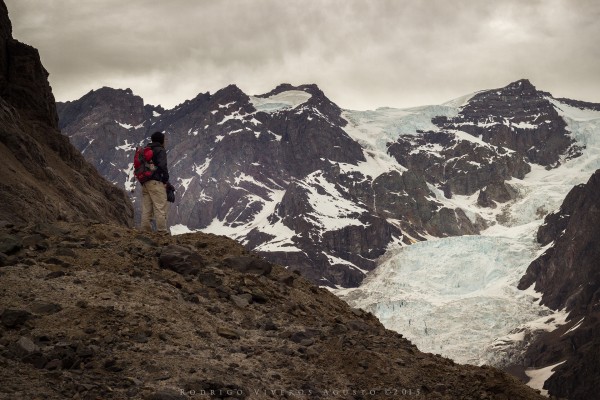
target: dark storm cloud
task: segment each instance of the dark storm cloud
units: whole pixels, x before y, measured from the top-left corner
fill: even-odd
[[[170,107],[206,90],[212,92],[234,82],[250,95],[265,92],[280,83],[316,83],[337,103],[346,108],[373,108],[379,106],[407,106],[441,102],[476,90],[499,87],[521,78],[530,78],[535,85],[556,95],[600,102],[600,54],[596,39],[600,33],[600,3],[594,0],[500,1],[398,0],[209,0],[173,0],[169,1],[129,0],[61,1],[7,0],[15,37],[39,48],[56,96],[60,100],[74,99],[99,86],[130,87],[148,102]]]

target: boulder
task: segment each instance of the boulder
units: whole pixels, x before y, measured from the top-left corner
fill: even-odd
[[[172,244],[162,248],[159,260],[161,268],[170,269],[182,275],[197,275],[205,265],[204,259],[200,254],[182,246]]]
[[[25,324],[28,320],[32,318],[32,314],[27,311],[23,310],[13,309],[6,309],[1,315],[1,322],[3,326],[10,329],[14,329],[19,327]]]

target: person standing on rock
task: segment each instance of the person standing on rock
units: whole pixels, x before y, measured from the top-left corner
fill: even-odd
[[[148,146],[153,150],[153,163],[156,168],[149,180],[142,185],[142,198],[143,196],[141,223],[141,229],[145,231],[152,231],[151,222],[152,217],[154,217],[157,231],[168,233],[167,222],[167,185],[169,185],[169,176],[165,146],[166,139],[164,133],[160,132],[156,132],[151,135],[151,142]]]

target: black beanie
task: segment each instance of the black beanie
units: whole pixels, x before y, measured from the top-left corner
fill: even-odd
[[[162,132],[157,131],[151,135],[151,138],[152,142],[157,142],[161,144],[164,144],[164,140],[165,136]]]

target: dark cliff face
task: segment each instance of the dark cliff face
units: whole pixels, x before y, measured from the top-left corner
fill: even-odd
[[[123,191],[107,183],[58,130],[58,118],[53,95],[47,79],[48,74],[41,62],[37,50],[12,38],[11,27],[6,8],[2,1],[0,9],[0,98],[0,156],[4,162],[0,172],[1,203],[0,220],[20,222],[30,222],[63,219],[71,220],[90,219],[129,225],[132,220],[132,208]]]
[[[525,289],[534,284],[536,290],[542,293],[542,303],[556,310],[566,309],[569,314],[568,323],[555,332],[541,335],[529,348],[527,356],[533,365],[540,366],[552,365],[567,360],[556,371],[546,384],[550,394],[575,400],[596,398],[596,388],[600,381],[597,371],[600,348],[600,171],[598,169],[586,184],[577,186],[568,194],[559,211],[547,216],[544,225],[538,230],[538,241],[543,245],[551,245],[544,254],[532,262],[519,284],[519,289]]]
[[[544,225],[538,230],[538,239],[542,245],[553,244],[540,258],[533,262],[518,286],[523,289],[535,283],[536,290],[543,293],[542,303],[554,309],[565,308],[576,315],[587,312],[592,299],[600,295],[600,244],[600,169],[589,180],[586,184],[577,186],[568,194],[559,211],[547,216]]]
[[[12,37],[12,27],[5,4],[0,7],[0,21],[1,25],[0,36],[0,95],[2,99],[18,109],[24,118],[29,118],[42,121],[55,129],[58,125],[58,119],[54,103],[54,98],[47,79],[48,73],[42,65],[37,49],[19,42]]]
[[[8,11],[6,6],[3,0],[0,4],[0,39],[5,40],[12,38],[12,24],[8,16]]]

